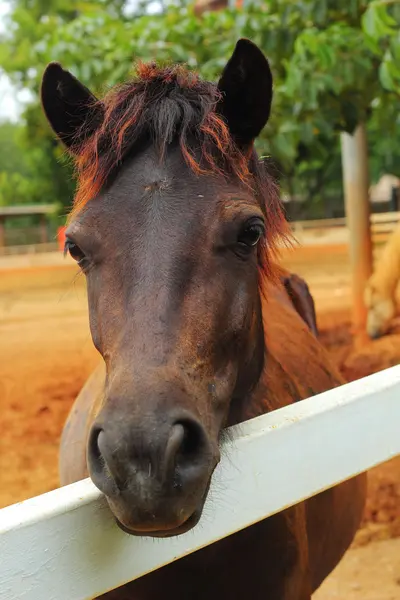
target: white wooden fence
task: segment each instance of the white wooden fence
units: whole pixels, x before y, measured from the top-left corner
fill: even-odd
[[[302,246],[345,245],[349,245],[350,236],[350,232],[347,226],[346,218],[333,218],[331,219],[325,219],[301,221],[292,221],[290,225],[295,237]],[[371,236],[373,244],[380,244],[385,243],[398,225],[400,221],[400,212],[391,212],[389,213],[379,213],[371,214],[370,222],[371,224]]]
[[[291,222],[291,225],[294,231],[299,231],[317,229],[345,227],[347,226],[346,216],[341,218],[336,218],[296,221]],[[396,212],[381,213],[372,213],[370,216],[371,229],[375,232],[391,233],[400,220],[400,212]]]
[[[180,537],[162,540],[132,537],[121,532],[115,523],[103,497],[88,479],[0,510],[0,600],[87,600],[165,565],[214,542],[393,457],[400,453],[400,365],[255,419],[233,429],[232,441],[227,443],[221,463],[216,471],[202,519],[195,529]]]

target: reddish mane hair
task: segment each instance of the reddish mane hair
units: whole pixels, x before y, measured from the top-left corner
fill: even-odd
[[[236,178],[243,185],[250,186],[260,201],[267,223],[267,238],[260,264],[266,269],[279,239],[289,240],[287,223],[283,215],[277,186],[264,163],[260,162],[254,150],[249,155],[242,152],[231,137],[227,124],[217,110],[221,96],[216,85],[203,80],[197,75],[181,65],[160,67],[153,63],[137,63],[135,76],[129,81],[115,87],[93,105],[93,115],[101,115],[100,122],[93,134],[91,126],[93,121],[89,118],[84,127],[87,131],[85,140],[77,150],[76,166],[78,185],[71,216],[75,215],[106,186],[126,157],[130,156],[149,140],[156,146],[162,160],[169,144],[177,139],[186,164],[198,175],[212,173]]]

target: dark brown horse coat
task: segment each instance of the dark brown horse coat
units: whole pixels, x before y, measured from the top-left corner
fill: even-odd
[[[60,466],[62,485],[87,477],[104,493],[119,527],[132,534],[159,537],[177,535],[195,526],[201,516],[212,474],[223,450],[222,429],[344,383],[317,339],[314,303],[303,280],[274,267],[274,251],[287,232],[277,191],[266,163],[259,160],[252,144],[268,120],[272,101],[272,75],[267,60],[252,42],[240,40],[217,85],[205,82],[181,66],[160,68],[152,63],[138,67],[138,76],[98,100],[76,78],[53,62],[46,70],[42,86],[43,107],[53,129],[75,158],[79,182],[71,221],[66,233],[66,247],[87,277],[91,336],[104,361],[81,390],[62,435]],[[365,496],[365,476],[359,476],[106,595],[107,599],[167,600],[310,600],[312,593],[333,569],[350,544],[361,519]]]
[[[310,600],[311,594],[338,563],[351,542],[360,522],[365,499],[366,477],[362,475],[302,503],[159,570],[101,597],[108,600],[156,600],[162,595],[175,600],[214,600],[251,598],[255,600]],[[269,318],[264,319],[266,355],[266,364],[259,393],[250,404],[238,408],[238,414],[231,415],[232,422],[244,421],[335,387],[344,383],[323,348],[295,309],[283,285],[277,285],[268,290],[262,309]],[[65,485],[88,476],[85,452],[89,427],[101,404],[104,381],[104,369],[102,364],[89,379],[76,401],[64,430],[61,446],[60,461],[61,484]],[[296,302],[304,302],[304,297],[300,296]]]

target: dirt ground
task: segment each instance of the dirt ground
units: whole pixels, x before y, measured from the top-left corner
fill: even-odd
[[[320,588],[313,596],[313,600],[399,600],[400,596],[400,538],[383,541],[375,542],[361,548],[350,550],[333,573],[327,579]]]
[[[75,269],[54,267],[47,269],[12,271],[1,271],[0,276],[0,391],[2,434],[0,438],[0,507],[4,506],[58,487],[57,456],[60,432],[72,402],[99,358],[92,344],[88,326],[84,283],[82,278],[75,279]]]
[[[86,379],[99,359],[91,341],[88,323],[84,281],[71,266],[55,266],[24,269],[3,269],[0,263],[0,391],[2,434],[0,438],[0,508],[58,487],[57,456],[60,434],[70,406]],[[351,559],[344,561],[316,596],[316,600],[343,598],[350,600],[395,600],[400,598],[400,540],[391,539],[400,536],[400,459],[396,459],[370,471],[369,494],[362,527],[353,546],[359,548],[349,553]],[[400,362],[400,334],[395,331],[384,339],[369,343],[355,351],[351,334],[349,306],[350,300],[348,265],[345,252],[310,252],[306,250],[285,254],[284,264],[306,278],[316,301],[322,343],[327,347],[347,379],[355,379]],[[360,570],[368,565],[368,574],[360,575]],[[375,546],[379,562],[373,559]],[[385,562],[384,555],[390,551],[391,555]],[[374,583],[367,583],[374,573]]]

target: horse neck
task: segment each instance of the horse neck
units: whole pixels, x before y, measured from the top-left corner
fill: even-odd
[[[241,422],[333,388],[343,383],[343,379],[331,361],[328,354],[295,310],[282,286],[278,284],[269,286],[263,295],[262,304],[262,315],[264,332],[265,352],[264,367],[259,381],[252,394],[235,407],[229,418],[230,424]]]

